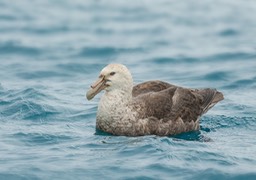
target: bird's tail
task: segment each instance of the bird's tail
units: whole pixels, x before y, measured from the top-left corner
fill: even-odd
[[[216,104],[220,101],[224,99],[224,98],[223,94],[215,89],[211,89],[207,88],[207,89],[198,90],[198,92],[203,98],[203,102],[202,106],[203,110],[203,113],[205,113],[210,109]]]

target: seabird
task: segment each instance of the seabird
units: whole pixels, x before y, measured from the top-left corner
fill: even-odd
[[[224,99],[223,94],[217,90],[208,88],[204,89],[191,89],[182,87],[159,81],[149,81],[133,86],[133,80],[130,72],[127,67],[121,64],[109,64],[101,70],[98,80],[93,84],[91,86],[86,95],[87,99],[90,100],[96,95],[103,90],[105,91],[100,100],[98,107],[96,121],[96,128],[102,131],[116,135],[131,136],[154,135],[164,136],[171,135],[175,135],[186,132],[199,130],[199,118],[218,102]]]

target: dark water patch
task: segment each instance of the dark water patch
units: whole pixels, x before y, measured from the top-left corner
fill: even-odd
[[[223,172],[213,169],[205,169],[207,170],[200,171],[193,175],[190,176],[193,176],[189,178],[192,179],[207,179],[212,180],[221,179],[225,180],[223,179],[229,179],[230,177],[229,178],[228,173]]]
[[[237,30],[233,29],[226,29],[221,31],[217,34],[223,37],[235,36],[239,35],[239,32]]]
[[[181,62],[191,63],[195,63],[199,61],[199,59],[197,58],[192,57],[178,56],[178,61]]]
[[[136,180],[134,179],[139,180],[155,180],[156,179],[160,180],[162,179],[158,176],[153,177],[145,175],[137,175],[139,176],[128,177],[122,178],[125,180]],[[132,176],[131,174],[130,176]]]
[[[36,177],[38,176],[27,174],[23,174],[23,171],[22,173],[18,172],[14,173],[16,172],[10,173],[1,173],[0,171],[0,179],[3,180],[40,180],[40,178]]]
[[[237,174],[233,175],[235,174],[230,174],[230,179],[239,180],[244,180],[242,179],[247,180],[255,180],[256,178],[256,172],[251,172],[247,173],[243,173]]]
[[[241,79],[231,83],[222,87],[222,88],[227,89],[241,89],[250,87],[254,87],[256,84],[256,82],[254,78],[252,79]]]
[[[153,42],[154,46],[159,46],[162,47],[160,46],[165,47],[169,45],[171,43],[166,40],[156,40],[154,41]]]
[[[179,140],[193,141],[204,142],[211,142],[212,140],[208,137],[204,135],[199,131],[192,131],[194,132],[183,133],[173,136],[169,136],[175,139],[174,140],[178,141]]]
[[[208,74],[204,76],[204,79],[212,81],[213,81],[228,80],[230,76],[229,76],[228,72],[222,71],[215,71],[217,72],[208,73]]]
[[[233,83],[232,83],[231,84],[225,85],[220,88],[225,89],[236,89],[241,87],[237,86],[237,84]]]
[[[153,62],[157,64],[166,64],[181,63],[194,63],[198,61],[198,59],[191,57],[178,57],[174,58],[170,57],[159,57],[155,58],[148,61]]]
[[[7,101],[4,100],[0,98],[0,105],[4,106],[7,105],[11,104],[11,102]],[[1,113],[2,113],[2,112],[1,111]]]
[[[42,52],[39,48],[26,46],[16,42],[10,41],[6,41],[8,42],[4,42],[0,43],[0,54],[4,55],[7,54],[17,54],[21,55],[36,56],[41,54]]]
[[[114,34],[114,30],[107,28],[98,28],[94,30],[95,33],[101,35],[110,35]]]
[[[71,31],[71,30],[68,26],[64,25],[63,26],[47,27],[31,27],[33,28],[29,27],[20,29],[20,30],[30,34],[32,33],[38,35],[38,34],[43,35],[48,35],[58,33],[63,33]]]
[[[177,59],[168,57],[158,57],[160,58],[156,58],[151,61],[153,61],[158,64],[163,64],[172,63],[177,61]]]
[[[196,141],[200,139],[200,135],[201,135],[200,131],[195,131],[193,132],[183,133],[173,136],[175,138],[185,140],[193,141],[197,140]]]
[[[14,15],[5,14],[1,14],[0,16],[0,20],[5,21],[13,21],[17,20],[17,17],[13,16]]]
[[[240,180],[244,179],[253,180],[256,178],[256,172],[248,173],[242,174],[244,173],[239,174],[239,172],[235,172],[229,173],[231,172],[224,171],[213,169],[206,169],[202,171],[200,171],[192,175],[191,176],[189,179],[205,179],[214,180],[218,179],[229,180]]]
[[[223,62],[229,60],[235,61],[234,60],[238,61],[250,59],[254,59],[256,56],[256,54],[254,53],[237,52],[225,52],[227,53],[222,53],[216,54],[212,56],[201,58],[202,61],[213,61],[217,62],[219,61]]]
[[[96,128],[95,131],[94,135],[101,136],[112,136],[112,134],[102,131]],[[102,141],[102,143],[106,143],[106,141]]]
[[[207,133],[211,131],[211,129],[207,127],[205,127],[201,125],[200,126],[200,130]]]

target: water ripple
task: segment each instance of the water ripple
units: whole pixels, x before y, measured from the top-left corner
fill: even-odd
[[[15,139],[16,138],[30,146],[39,145],[51,145],[49,144],[55,145],[60,143],[69,141],[74,138],[71,137],[66,135],[57,135],[41,133],[26,133],[20,132],[12,135]]]

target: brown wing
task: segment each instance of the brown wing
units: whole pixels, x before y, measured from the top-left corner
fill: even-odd
[[[202,113],[203,112],[203,108],[204,100],[202,96],[193,92],[193,90],[179,87],[181,88],[177,88],[177,89],[174,94],[172,100],[173,98],[173,105],[171,111],[166,120],[176,120],[177,118],[181,118],[183,121],[184,122],[196,121]]]
[[[157,89],[152,88],[150,92],[146,91],[148,90],[141,91],[140,95],[134,97],[134,107],[139,109],[136,109],[140,116],[139,119],[148,119],[148,129],[151,134],[164,135],[172,134],[177,134],[182,132],[186,132],[199,129],[199,124],[198,120],[202,114],[206,112],[212,107],[219,101],[223,99],[223,94],[213,89],[208,89],[196,90],[179,87],[175,86],[171,86],[163,90],[158,90],[163,87],[159,86],[161,88]]]
[[[167,89],[171,87],[176,87],[176,86],[165,82],[156,80],[157,81],[149,81],[141,83],[133,87],[133,89],[132,93],[133,97],[135,97],[142,94],[152,92],[157,92]]]
[[[147,92],[142,93],[136,97],[134,98],[135,102],[135,104],[138,104],[140,108],[142,108],[143,109],[138,112],[142,113],[140,118],[142,119],[145,118],[153,117],[157,119],[162,119],[166,117],[170,112],[172,108],[172,97],[177,87],[171,87],[169,88],[161,91],[155,92],[151,92],[153,91],[146,93]]]
[[[134,99],[139,100],[136,102],[143,102],[144,112],[142,115],[143,118],[153,117],[160,120],[161,119],[166,122],[169,121],[174,121],[180,118],[185,122],[195,121],[207,110],[219,101],[215,102],[216,98],[219,98],[219,92],[213,89],[194,90],[175,86],[170,86],[170,87],[161,91],[154,91],[150,93],[145,93],[146,91],[139,96]],[[212,105],[213,101],[215,103]]]

